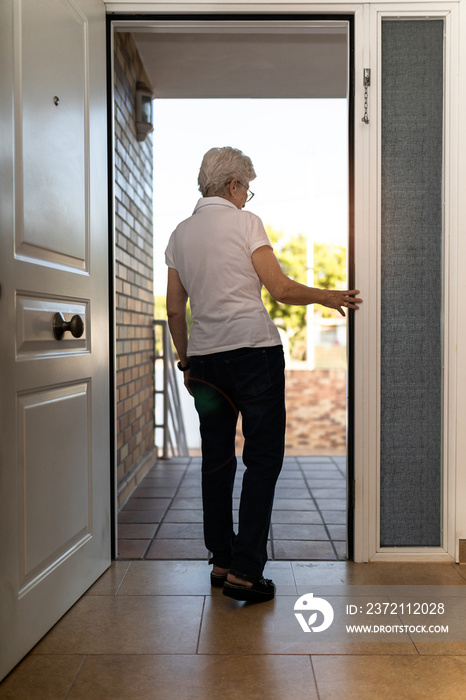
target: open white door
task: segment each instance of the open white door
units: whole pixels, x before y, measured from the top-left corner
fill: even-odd
[[[463,200],[459,177],[461,155],[461,82],[459,4],[427,3],[415,7],[404,2],[364,5],[360,29],[356,25],[355,76],[355,259],[357,285],[364,297],[363,313],[356,315],[355,358],[355,561],[451,561],[458,556],[458,541],[464,528],[464,472],[457,444],[465,430],[458,430],[462,398],[458,376],[461,355],[458,271],[461,267],[460,249],[459,208]],[[406,274],[405,265],[414,267]],[[428,150],[435,149],[435,159]]]
[[[108,354],[108,231],[107,222],[105,12],[102,0],[2,0],[0,7],[0,273],[1,361],[0,496],[0,678],[4,676],[73,604],[110,564],[110,468]],[[66,329],[61,340],[54,337],[53,318],[59,312],[67,323],[76,315],[74,333]]]

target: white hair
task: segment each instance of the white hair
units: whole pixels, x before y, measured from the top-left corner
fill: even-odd
[[[255,179],[256,175],[251,159],[238,149],[230,147],[224,147],[220,148],[216,147],[211,149],[204,155],[200,169],[198,179],[199,189],[203,197],[217,195],[224,191],[227,184],[234,178],[244,185],[248,185],[251,180]]]

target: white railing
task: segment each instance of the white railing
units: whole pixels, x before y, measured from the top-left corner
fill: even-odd
[[[177,380],[175,362],[167,320],[154,320],[154,340],[155,354],[154,375],[155,389],[154,393],[155,407],[155,429],[163,430],[162,457],[167,460],[170,456],[188,456],[188,451],[186,435]],[[156,368],[161,364],[163,377],[161,389],[158,385]],[[157,410],[158,404],[158,397],[162,397],[163,405],[162,418],[160,423],[157,417],[161,412]],[[157,336],[157,328],[161,328],[161,338]]]

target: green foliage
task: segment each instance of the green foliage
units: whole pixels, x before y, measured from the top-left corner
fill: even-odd
[[[338,245],[334,245],[316,242],[314,245],[314,283],[316,287],[328,289],[344,289],[346,286],[347,274],[347,254],[346,247]],[[337,318],[339,315],[337,311],[331,310],[324,307],[318,307],[320,315],[324,318]]]
[[[346,248],[343,246],[320,243],[314,243],[314,280],[315,286],[327,289],[343,289],[346,285]]]
[[[272,298],[267,290],[263,288],[262,297],[267,310],[277,326],[285,331],[290,341],[290,355],[297,360],[304,360],[306,356],[306,313],[313,313],[312,307],[298,306],[281,304]],[[304,235],[286,236],[281,232],[277,232],[270,226],[266,226],[266,230],[282,269],[285,274],[292,279],[303,284],[307,284],[307,240]],[[314,286],[322,288],[344,288],[346,279],[346,250],[345,246],[330,245],[323,243],[314,243]],[[337,312],[321,307],[317,307],[322,317],[330,317],[335,316]]]
[[[281,304],[271,297],[271,296],[264,286],[262,292],[262,298],[266,308],[277,327],[285,331],[290,341],[290,353],[296,359],[304,359],[306,346],[305,322],[306,314],[306,307]],[[282,232],[277,232],[270,226],[266,226],[267,233],[284,274],[298,282],[306,284],[307,274],[307,244],[306,237],[302,235],[286,237]]]
[[[154,318],[158,320],[167,320],[166,300],[166,296],[154,296]],[[192,323],[190,304],[188,299],[187,306],[187,316],[188,330],[190,330]]]
[[[154,296],[154,318],[158,320],[166,320],[167,318],[166,302],[166,298],[163,294],[163,296]]]
[[[154,296],[154,319],[159,320],[167,320],[166,295]],[[156,331],[156,355],[161,355],[163,351],[161,332]],[[188,334],[191,328],[192,322],[190,304],[188,299],[186,314],[188,327]]]
[[[297,360],[304,360],[306,356],[306,313],[313,313],[313,307],[297,306],[281,304],[274,299],[264,287],[262,293],[263,302],[276,325],[286,333],[289,339],[291,356]],[[307,284],[307,241],[304,235],[287,236],[282,232],[278,232],[270,226],[266,226],[266,230],[282,269],[285,274],[292,279],[303,284]],[[314,243],[314,286],[322,288],[331,289],[346,288],[346,247],[321,243]],[[154,318],[159,319],[167,319],[165,296],[156,296],[154,300]],[[328,318],[338,316],[337,312],[319,306],[315,308],[321,316]],[[187,312],[188,330],[192,323],[189,302]]]

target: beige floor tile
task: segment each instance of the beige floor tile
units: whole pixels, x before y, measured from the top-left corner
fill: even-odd
[[[79,670],[83,663],[85,657],[76,655],[66,656],[39,656],[29,655],[14,669],[0,685],[0,700],[64,700],[68,693]]]
[[[279,588],[279,593],[286,595],[295,595],[296,589],[292,565],[290,561],[281,561],[269,560],[266,565],[264,571],[264,577],[273,579]],[[291,590],[285,590],[282,586],[288,586]]]
[[[389,599],[398,604],[399,616],[403,624],[414,628],[410,636],[415,644],[438,643],[460,643],[466,646],[466,586],[423,586],[421,587],[405,587],[409,594],[392,595]],[[439,608],[439,603],[441,612],[437,612]],[[461,595],[456,595],[457,590]]]
[[[106,596],[107,595],[112,596],[116,594],[129,569],[131,566],[131,562],[125,562],[113,561],[109,568],[88,591],[86,595]]]
[[[55,626],[35,648],[33,654],[124,654],[195,653],[196,649],[204,598],[200,596],[173,597],[155,596],[126,596],[106,597],[86,596],[80,600]]]
[[[458,573],[452,565],[431,563],[427,564],[413,563],[368,563],[358,564],[351,562],[294,562],[293,568],[299,592],[304,587],[319,585],[398,585],[464,585],[465,581]]]
[[[212,591],[210,583],[210,574],[211,566],[205,561],[153,561],[133,562],[129,571],[119,591],[119,596],[150,595],[210,595]]]
[[[417,654],[415,647],[405,634],[400,641],[354,641],[339,639],[337,634],[326,634],[325,641],[317,634],[308,634],[304,633],[294,615],[295,596],[278,594],[272,602],[253,605],[238,602],[223,596],[214,596],[207,598],[199,642],[199,654],[219,654],[244,655],[261,653],[266,654],[343,654],[352,655],[365,654],[369,655],[386,654]]]
[[[313,657],[312,659],[320,700],[335,700],[341,698],[347,700],[465,700],[466,657],[419,657],[379,656],[350,658],[331,656]]]
[[[317,586],[342,586],[348,584],[349,573],[348,572],[349,563],[345,562],[301,562],[292,562],[294,576],[299,593],[306,593],[310,590],[315,590]],[[358,564],[358,566],[367,566],[364,564]]]
[[[415,645],[420,655],[431,656],[466,656],[466,642],[447,642],[441,643],[419,642],[415,642]]]
[[[206,561],[153,561],[133,562],[118,593],[120,596],[145,595],[221,595],[221,590],[212,588],[210,582],[210,572],[212,568]],[[277,585],[281,594],[297,596],[296,587],[290,562],[268,561],[264,573],[267,578],[272,578]]]
[[[278,656],[270,657],[258,655],[249,657],[233,656],[172,656],[130,656],[104,656],[87,658],[67,700],[208,700],[237,700],[241,698],[249,700],[303,700],[316,700],[317,696],[314,678],[309,658],[305,656]]]
[[[454,564],[454,567],[457,572],[466,580],[466,564]]]

